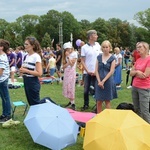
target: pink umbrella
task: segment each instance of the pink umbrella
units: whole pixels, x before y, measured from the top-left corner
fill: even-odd
[[[94,117],[96,114],[91,112],[82,112],[71,110],[73,109],[66,108],[69,112],[71,116],[72,116],[75,121],[81,122],[85,123]]]

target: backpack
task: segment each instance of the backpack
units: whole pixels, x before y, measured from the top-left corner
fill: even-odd
[[[130,110],[134,111],[134,107],[133,104],[124,102],[120,103],[116,108],[117,109]]]

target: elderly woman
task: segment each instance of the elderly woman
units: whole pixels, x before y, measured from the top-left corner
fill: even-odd
[[[149,48],[149,44],[145,42],[140,42],[135,46],[137,46],[137,50],[138,50],[141,57],[137,60],[131,70],[130,75],[134,77],[132,87],[132,98],[134,106],[134,109],[136,113],[140,116],[146,121],[149,123],[150,123],[150,61]]]

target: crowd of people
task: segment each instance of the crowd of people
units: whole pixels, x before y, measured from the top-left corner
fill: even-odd
[[[69,100],[65,107],[70,107],[74,110],[76,109],[75,98],[75,88],[77,76],[77,70],[78,72],[78,86],[84,86],[83,103],[83,107],[81,107],[81,111],[86,111],[89,107],[89,94],[91,86],[94,88],[94,97],[96,100],[96,113],[100,113],[102,110],[102,105],[105,101],[105,107],[109,109],[111,108],[111,100],[117,98],[117,88],[121,87],[122,77],[122,69],[130,70],[130,76],[132,76],[132,81],[131,85],[132,89],[132,98],[134,106],[134,111],[150,124],[150,65],[149,44],[145,42],[138,42],[136,45],[136,49],[132,53],[127,47],[124,51],[122,47],[115,47],[113,50],[112,44],[107,40],[103,41],[101,45],[97,42],[98,36],[96,30],[88,30],[87,33],[87,43],[81,41],[79,51],[74,50],[73,45],[69,42],[64,43],[62,48],[60,44],[56,44],[56,51],[53,47],[41,48],[40,44],[36,38],[32,37],[28,37],[25,39],[24,46],[19,46],[14,50],[10,47],[9,42],[3,39],[0,40],[0,96],[2,100],[2,114],[0,117],[0,122],[5,122],[11,118],[11,102],[9,94],[8,85],[8,81],[10,76],[12,85],[15,81],[14,76],[16,72],[19,78],[23,78],[24,85],[24,89],[29,106],[48,102],[45,100],[40,100],[40,84],[39,77],[47,73],[52,79],[56,78],[55,71],[59,82],[63,82],[62,91],[63,96]]]

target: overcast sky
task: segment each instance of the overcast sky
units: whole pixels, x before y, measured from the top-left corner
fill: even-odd
[[[138,12],[140,11],[144,11],[149,8],[150,8],[150,0],[99,0],[0,0],[0,17],[1,19],[5,19],[6,21],[11,22],[15,21],[17,18],[27,14],[31,14],[40,16],[46,14],[49,10],[53,9],[58,11],[60,12],[67,11],[71,13],[78,21],[85,19],[91,22],[96,20],[99,17],[104,19],[107,20],[111,18],[118,18],[122,20],[122,21],[126,20],[131,23],[133,23],[137,25],[136,21],[133,20],[134,15]]]

